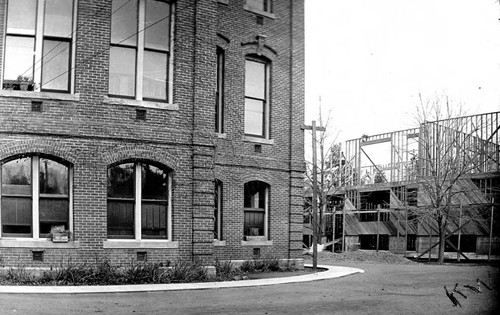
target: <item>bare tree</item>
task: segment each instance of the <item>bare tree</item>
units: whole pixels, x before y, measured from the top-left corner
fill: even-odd
[[[451,222],[458,223],[459,216],[465,220],[480,220],[477,211],[462,211],[461,203],[470,186],[462,184],[468,174],[484,171],[488,166],[491,147],[487,140],[481,137],[481,130],[486,127],[469,119],[473,116],[465,116],[462,107],[451,103],[447,97],[437,97],[435,100],[424,102],[420,96],[420,104],[417,110],[417,118],[420,125],[417,181],[419,185],[418,195],[420,204],[412,210],[420,222],[426,222],[435,221],[439,238],[438,253],[438,264],[443,262],[448,227]]]

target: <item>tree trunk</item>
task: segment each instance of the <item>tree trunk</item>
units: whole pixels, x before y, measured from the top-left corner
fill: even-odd
[[[447,221],[444,216],[440,216],[439,221],[439,243],[438,260],[438,264],[442,264],[444,259],[444,253],[446,237],[446,233]]]

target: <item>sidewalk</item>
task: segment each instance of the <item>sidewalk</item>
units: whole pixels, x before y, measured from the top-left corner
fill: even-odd
[[[0,286],[0,293],[45,294],[73,294],[82,293],[86,294],[91,293],[115,293],[138,292],[170,291],[189,290],[198,290],[243,287],[262,286],[302,282],[307,282],[342,277],[357,273],[364,273],[363,269],[336,266],[318,265],[318,268],[325,270],[305,275],[280,278],[274,278],[250,280],[215,282],[188,283],[174,284],[156,284],[134,285],[87,286]],[[306,267],[311,267],[311,265],[306,265]]]

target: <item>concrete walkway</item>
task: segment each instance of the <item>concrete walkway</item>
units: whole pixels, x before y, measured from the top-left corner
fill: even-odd
[[[307,282],[342,277],[357,273],[364,273],[363,269],[336,266],[318,265],[321,271],[305,275],[279,278],[234,281],[214,282],[188,283],[174,284],[156,284],[134,285],[85,286],[0,286],[0,293],[44,294],[73,294],[82,293],[86,294],[93,293],[115,293],[138,292],[168,291],[189,290],[197,290],[227,288],[260,286],[264,286],[302,282]],[[310,265],[304,265],[307,267],[313,267]]]

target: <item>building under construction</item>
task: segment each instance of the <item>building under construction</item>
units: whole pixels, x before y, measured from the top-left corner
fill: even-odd
[[[499,144],[500,112],[491,113],[425,122],[415,128],[353,139],[345,143],[343,170],[334,191],[330,191],[325,233],[330,240],[334,236],[336,249],[341,250],[365,249],[370,250],[386,250],[411,257],[431,259],[437,257],[439,238],[436,209],[447,212],[445,258],[472,259],[491,259],[500,254],[499,221],[500,183]]]

